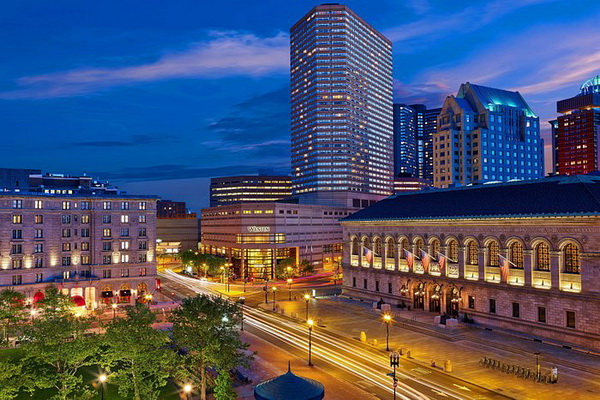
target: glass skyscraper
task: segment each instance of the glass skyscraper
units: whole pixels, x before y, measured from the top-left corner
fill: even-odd
[[[344,5],[328,4],[314,7],[291,28],[291,90],[292,180],[294,194],[301,194],[322,191],[352,191],[369,194],[388,195],[392,193],[393,161],[392,102],[392,43]]]
[[[537,179],[544,177],[543,141],[540,136],[539,119],[519,93],[472,84],[468,82],[461,86],[456,96],[447,97],[438,119],[438,126],[434,138],[434,187],[447,187],[451,185],[465,185],[480,182]]]

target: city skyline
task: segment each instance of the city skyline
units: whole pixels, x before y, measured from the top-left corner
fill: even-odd
[[[5,112],[0,124],[6,133],[6,148],[12,148],[3,166],[37,168],[56,172],[87,173],[120,184],[127,177],[134,182],[121,186],[131,192],[153,193],[187,201],[195,211],[208,203],[208,180],[211,176],[254,173],[261,167],[275,167],[278,173],[289,173],[289,27],[319,1],[277,7],[278,2],[263,2],[261,6],[236,3],[239,12],[229,13],[225,5],[194,8],[153,4],[135,10],[135,18],[127,18],[133,11],[109,2],[90,14],[88,5],[62,7],[47,5],[27,9],[29,18],[22,18],[24,6],[17,4],[8,5],[3,17],[7,33],[0,43],[8,60],[0,74],[0,101]],[[404,6],[385,1],[374,7],[354,1],[343,2],[394,43],[394,100],[411,104],[421,102],[437,108],[464,81],[520,92],[540,117],[547,148],[549,143],[549,120],[555,119],[555,101],[576,95],[582,82],[598,74],[599,51],[594,51],[594,22],[600,14],[600,4],[582,1],[567,5],[555,1],[487,2],[461,9],[439,2],[409,2]],[[501,54],[504,62],[499,65],[497,54]],[[465,26],[464,20],[477,21]]]

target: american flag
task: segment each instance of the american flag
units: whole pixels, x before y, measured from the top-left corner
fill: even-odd
[[[441,275],[444,275],[444,271],[446,266],[447,258],[447,257],[439,252],[437,252],[436,255],[438,256],[438,260],[439,268]]]
[[[515,265],[506,258],[501,255],[499,255],[501,281],[508,282],[510,269],[510,264]]]
[[[366,247],[364,247],[363,250],[363,256],[364,256],[366,261],[370,263],[372,260],[373,256],[373,252],[369,249]]]
[[[414,254],[406,249],[402,249],[404,250],[405,258],[407,262],[408,268],[409,266],[409,271],[412,271],[414,263]]]
[[[431,255],[424,250],[422,249],[420,250],[421,254],[421,263],[423,267],[425,273],[428,273],[429,271],[430,264],[432,259]]]

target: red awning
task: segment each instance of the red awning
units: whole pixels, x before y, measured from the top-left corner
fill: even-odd
[[[33,297],[33,302],[34,304],[38,302],[43,301],[45,298],[45,296],[43,292],[39,292],[39,291],[35,293]]]
[[[77,305],[75,306],[85,306],[86,304],[85,299],[81,296],[77,295],[72,297],[73,302]]]

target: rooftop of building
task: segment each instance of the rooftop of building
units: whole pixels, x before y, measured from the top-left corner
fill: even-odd
[[[585,81],[581,86],[579,95],[584,95],[592,93],[600,93],[600,75],[598,75],[594,77]]]
[[[341,220],[350,222],[355,221],[416,220],[451,219],[519,218],[541,217],[600,216],[600,176],[592,175],[579,175],[575,176],[558,176],[529,181],[521,181],[501,183],[492,183],[445,189],[434,189],[393,195],[365,209],[359,211]]]
[[[498,105],[512,107],[521,109],[529,116],[535,116],[535,114],[521,95],[517,90],[516,92],[484,86],[473,84],[468,82],[460,86],[456,99],[465,98],[468,90],[472,90],[475,95],[478,99],[486,108],[491,105]]]
[[[73,190],[55,190],[53,194],[50,189],[48,193],[41,191],[27,191],[16,189],[12,190],[6,190],[0,191],[0,197],[20,198],[25,197],[68,198],[88,199],[90,198],[113,199],[144,199],[159,200],[158,196],[154,195],[134,194],[130,194],[100,191],[87,190],[82,192]]]

